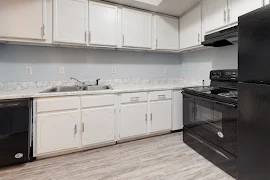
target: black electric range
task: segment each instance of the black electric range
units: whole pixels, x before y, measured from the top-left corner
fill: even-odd
[[[199,153],[226,172],[236,178],[237,176],[236,162],[237,158],[237,107],[238,93],[237,89],[238,77],[238,70],[216,70],[210,72],[210,76],[211,82],[210,86],[203,86],[184,88],[182,93],[183,95],[184,130],[184,142]]]

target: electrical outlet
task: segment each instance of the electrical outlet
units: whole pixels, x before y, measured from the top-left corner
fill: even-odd
[[[164,73],[167,74],[168,74],[168,69],[166,68],[164,68]]]
[[[26,67],[25,70],[25,74],[28,75],[32,75],[32,67]]]
[[[60,67],[60,74],[63,75],[65,74],[65,68],[64,67]]]
[[[116,72],[116,67],[112,67],[112,74],[115,74]]]
[[[200,71],[202,74],[204,71],[204,70],[201,66]]]

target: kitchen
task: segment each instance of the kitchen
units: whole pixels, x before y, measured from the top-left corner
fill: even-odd
[[[245,90],[248,84],[261,80],[267,84],[267,79],[262,79],[263,72],[252,81],[247,69],[254,66],[246,55],[246,51],[253,53],[251,47],[246,45],[252,37],[245,30],[256,31],[246,24],[244,15],[242,21],[245,26],[241,28],[241,17],[238,22],[238,17],[257,9],[258,16],[248,14],[246,19],[254,19],[253,24],[261,16],[267,17],[268,2],[260,0],[194,0],[190,1],[182,0],[129,0],[125,1],[115,0],[106,1],[70,0],[12,0],[0,2],[0,89],[0,112],[1,116],[0,137],[0,173],[0,179],[210,179],[268,179],[267,165],[255,171],[250,170],[262,166],[261,155],[257,159],[244,137],[250,137],[253,144],[257,144],[262,155],[267,155],[252,133],[246,134],[247,130],[255,133],[259,131],[260,125],[253,130],[242,121],[237,129],[238,118],[237,113],[241,112],[240,120],[248,117],[242,115],[242,111],[252,107],[252,100],[240,95],[240,100],[237,104],[238,77],[240,86],[239,92],[252,93]],[[202,104],[188,106],[185,102],[187,95],[200,98]],[[243,65],[242,56],[249,62],[249,67]],[[213,104],[206,106],[204,100],[209,98]],[[185,123],[190,120],[193,122],[192,127]],[[262,133],[257,136],[266,141]],[[203,87],[199,91],[191,87]],[[202,132],[209,129],[207,136]],[[259,25],[269,28],[263,22]],[[245,46],[240,45],[245,38]],[[186,118],[189,113],[193,119]],[[250,100],[250,106],[244,106]],[[258,163],[252,164],[252,159]],[[228,120],[233,123],[226,124]]]

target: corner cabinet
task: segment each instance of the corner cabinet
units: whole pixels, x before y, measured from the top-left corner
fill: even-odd
[[[117,13],[118,15],[118,10],[117,6],[97,2],[93,1],[89,1],[89,44],[93,45],[110,46],[117,46],[117,34],[118,20]]]
[[[54,0],[53,5],[53,42],[59,43],[76,44],[87,45],[88,19],[88,0]]]
[[[179,18],[177,18],[166,16],[156,15],[156,49],[159,50],[178,50],[179,48]]]
[[[0,22],[1,26],[0,31],[0,39],[4,39],[15,40],[21,39],[21,41],[26,40],[33,40],[44,41],[46,38],[45,27],[46,29],[46,0],[2,0],[0,3]]]
[[[151,49],[152,47],[152,14],[145,12],[126,8],[122,8],[122,34],[123,32],[122,39],[122,47],[140,48]]]
[[[180,19],[180,49],[184,49],[201,45],[201,41],[202,35],[201,36],[202,31],[202,27],[201,4],[200,5],[196,7],[192,10],[182,17]]]
[[[235,23],[239,22],[238,21],[238,17],[256,9],[257,9],[263,6],[263,0],[228,0],[228,15],[227,20],[228,18],[228,24]]]

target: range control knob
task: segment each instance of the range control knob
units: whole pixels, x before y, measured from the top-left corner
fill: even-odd
[[[217,78],[220,78],[222,74],[221,73],[219,70],[217,73]]]
[[[212,71],[211,74],[212,78],[216,78],[217,76],[217,75],[216,71]]]

